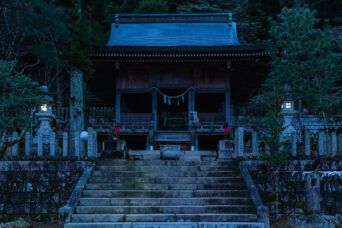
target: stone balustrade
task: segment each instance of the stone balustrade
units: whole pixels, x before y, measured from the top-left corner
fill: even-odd
[[[288,152],[291,158],[301,158],[326,157],[333,157],[342,156],[342,133],[339,133],[338,129],[329,130],[329,131],[322,130],[313,132],[309,130],[303,132],[305,134],[292,134],[283,138],[285,145],[283,149]],[[233,158],[244,158],[242,159],[252,158],[257,159],[261,153],[265,152],[267,148],[260,138],[260,137],[254,129],[250,127],[236,126],[235,130],[232,134],[234,135],[233,139],[220,140],[218,147],[219,154],[218,157],[226,159]]]
[[[36,134],[31,134],[30,132],[26,132],[24,138],[17,143],[12,145],[7,151],[6,155],[13,157],[34,157],[32,156],[41,157],[68,157],[89,158],[93,158],[97,157],[97,132],[91,127],[87,128],[88,136],[87,140],[84,143],[80,138],[80,132],[78,133],[78,137],[75,137],[75,148],[70,148],[70,137],[68,132],[62,132],[62,135],[58,136],[52,131],[50,135],[44,135],[38,131]],[[12,140],[16,140],[19,137],[17,132],[13,132]],[[85,151],[85,154],[80,152]]]

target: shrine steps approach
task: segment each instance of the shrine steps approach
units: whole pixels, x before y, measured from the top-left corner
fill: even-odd
[[[71,218],[71,223],[65,224],[65,228],[87,227],[154,228],[169,228],[173,227],[186,228],[209,228],[213,227],[232,228],[263,228],[263,224],[257,222],[256,209],[250,197],[246,186],[234,162],[230,161],[196,161],[170,160],[166,161],[160,160],[103,160],[96,165],[84,189],[74,213]]]

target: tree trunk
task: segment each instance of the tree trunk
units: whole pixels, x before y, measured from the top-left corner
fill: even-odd
[[[70,144],[69,142],[70,148],[70,152],[74,154],[75,156],[79,156],[79,155],[75,154],[75,136],[79,137],[79,133],[84,130],[84,118],[83,85],[83,74],[80,70],[74,69],[71,74],[70,87]],[[82,156],[82,151],[81,149],[80,152],[80,156]]]

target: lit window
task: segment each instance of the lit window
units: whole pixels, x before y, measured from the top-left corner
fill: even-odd
[[[288,109],[292,109],[292,105],[291,102],[285,102],[285,108]]]
[[[41,111],[47,111],[48,109],[47,104],[43,104],[41,107]]]

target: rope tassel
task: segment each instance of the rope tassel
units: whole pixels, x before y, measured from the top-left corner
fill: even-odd
[[[164,104],[168,103],[167,102],[165,94],[164,97]]]
[[[171,105],[171,98],[169,96],[168,101],[168,105]]]

